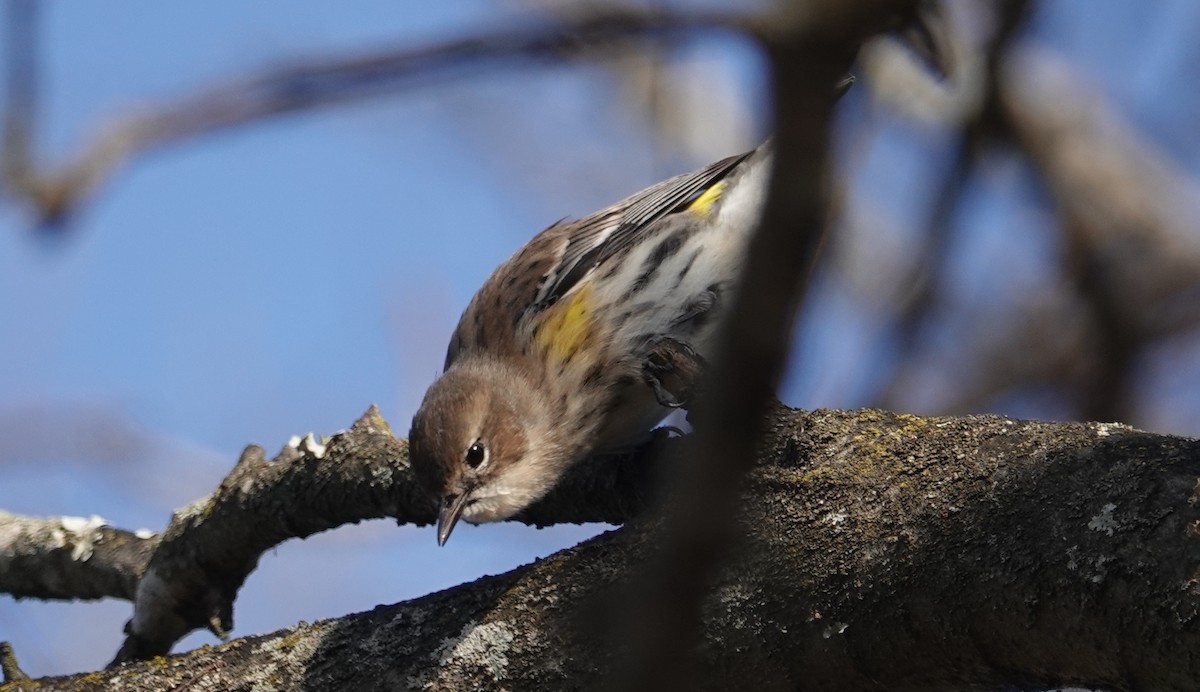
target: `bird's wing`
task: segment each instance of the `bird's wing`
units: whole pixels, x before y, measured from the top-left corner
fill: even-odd
[[[725,159],[694,172],[677,176],[650,187],[606,209],[569,224],[570,230],[565,236],[566,243],[559,261],[545,278],[532,302],[535,311],[551,306],[598,266],[635,244],[652,224],[665,216],[684,210],[723,179],[751,154],[747,153]]]
[[[498,352],[520,350],[517,333],[521,321],[552,306],[599,266],[634,245],[655,222],[668,215],[688,209],[725,178],[754,152],[748,152],[712,164],[700,170],[671,178],[635,194],[607,208],[578,220],[558,222],[540,233],[497,269],[474,297],[462,317],[450,343],[445,364],[446,368],[464,353],[479,350]]]

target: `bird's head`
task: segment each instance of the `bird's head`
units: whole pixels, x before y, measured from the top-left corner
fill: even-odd
[[[444,545],[460,518],[472,523],[502,520],[512,516],[545,494],[557,479],[551,416],[528,377],[494,361],[457,363],[432,384],[414,418],[409,438],[411,463],[416,476],[439,507],[437,534],[439,545]]]

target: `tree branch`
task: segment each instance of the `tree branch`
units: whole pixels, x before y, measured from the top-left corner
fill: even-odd
[[[1118,119],[1112,109],[1083,85],[1083,77],[1047,54],[1027,50],[1014,55],[998,95],[1002,121],[1046,185],[1062,217],[1064,274],[1071,280],[1077,309],[1086,317],[1088,360],[1073,354],[1077,360],[1091,363],[1077,383],[1083,417],[1125,421],[1131,417],[1133,380],[1138,359],[1158,338],[1194,328],[1200,319],[1196,298],[1200,283],[1200,246],[1195,239],[1195,224],[1200,215],[1200,186]]]
[[[722,563],[703,606],[705,637],[693,650],[702,689],[949,690],[1080,685],[1113,689],[1195,689],[1200,678],[1200,552],[1197,477],[1200,472],[1200,442],[1147,433],[1116,425],[1022,422],[1000,417],[924,418],[874,411],[778,411],[767,421],[767,436],[744,488],[747,541]],[[255,687],[377,690],[431,686],[438,689],[540,689],[597,687],[609,679],[624,654],[600,626],[655,544],[648,538],[654,524],[639,521],[522,568],[397,605],[117,669],[104,675],[41,679],[40,689],[162,689],[184,684],[237,691]]]
[[[127,638],[112,663],[144,659],[167,653],[174,643],[191,631],[205,627],[223,639],[233,627],[232,612],[235,596],[263,553],[289,538],[299,538],[364,519],[390,517],[403,524],[432,524],[437,514],[409,469],[406,441],[394,438],[389,427],[373,406],[350,430],[333,436],[325,446],[311,441],[311,437],[285,447],[275,459],[266,461],[260,447],[250,446],[215,493],[175,513],[138,586],[134,614],[127,628]],[[536,525],[591,521],[622,522],[643,508],[654,466],[644,458],[658,447],[653,444],[637,453],[594,460],[574,468],[556,490],[516,519]]]
[[[132,600],[137,584],[147,561],[159,543],[156,535],[130,532],[110,527],[99,516],[37,518],[20,516],[0,510],[0,592],[20,598],[57,599],[96,599],[110,597]]]
[[[745,30],[742,19],[727,13],[648,11],[608,8],[581,13],[550,26],[542,24],[497,32],[493,30],[456,40],[416,49],[387,50],[293,65],[232,81],[128,117],[99,132],[69,164],[55,171],[41,169],[31,155],[30,116],[33,109],[32,38],[29,34],[10,45],[9,111],[0,181],[8,193],[28,203],[44,224],[53,225],[72,213],[125,163],[154,148],[274,117],[336,103],[364,99],[450,77],[509,67],[512,63],[549,61],[555,63],[584,54],[617,48],[640,40],[663,40],[704,30]],[[23,25],[32,25],[34,7],[24,2],[13,4],[13,22],[28,15]]]
[[[177,511],[162,535],[145,538],[103,525],[103,520],[70,518],[37,519],[0,512],[0,593],[48,599],[124,598],[135,601],[135,612],[114,663],[162,655],[191,630],[207,628],[224,638],[232,628],[232,608],[239,589],[257,565],[260,555],[282,542],[367,519],[389,517],[401,523],[424,525],[433,522],[436,512],[409,471],[406,442],[395,438],[374,406],[347,431],[333,436],[324,446],[308,437],[289,444],[270,462],[259,447],[250,445],[215,492]],[[516,519],[534,525],[593,522],[621,523],[642,511],[651,498],[658,454],[679,444],[662,436],[633,453],[592,459],[573,468],[555,490]]]

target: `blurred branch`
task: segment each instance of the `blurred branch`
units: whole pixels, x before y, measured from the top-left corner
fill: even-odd
[[[0,143],[0,180],[15,196],[38,200],[42,192],[42,183],[36,179],[30,163],[32,157],[31,150],[35,139],[37,55],[37,20],[38,6],[36,0],[9,0],[6,5],[5,38],[5,99],[3,139]]]
[[[1005,75],[1001,98],[1004,122],[1049,189],[1061,214],[1065,245],[1063,268],[1086,315],[1088,333],[1083,352],[1094,355],[1092,366],[1077,383],[1081,415],[1098,420],[1128,420],[1131,415],[1131,382],[1138,358],[1155,339],[1200,326],[1196,298],[1200,288],[1200,244],[1195,239],[1195,227],[1200,218],[1200,187],[1117,119],[1111,107],[1083,86],[1083,80],[1063,63],[1045,54],[1027,51],[1015,56]]]
[[[1116,114],[1113,105],[1086,86],[1086,79],[1065,62],[1044,51],[1026,49],[1014,54],[1005,69],[998,98],[1004,122],[1044,177],[1045,182],[1063,206],[1078,214],[1090,233],[1111,252],[1123,248],[1175,258],[1168,266],[1175,272],[1193,278],[1200,266],[1200,245],[1195,236],[1196,222],[1200,215],[1200,185],[1170,161]],[[1180,285],[1161,277],[1170,289]]]
[[[1200,250],[1194,230],[1200,217],[1200,185],[1117,117],[1113,106],[1087,87],[1083,76],[1045,52],[1025,48],[1011,53],[999,79],[993,118],[994,129],[1016,144],[1041,177],[1057,206],[1062,235],[1061,280],[1050,281],[1051,293],[1015,299],[1009,315],[985,315],[957,330],[964,335],[957,350],[970,356],[970,363],[957,368],[971,375],[960,382],[952,399],[940,408],[949,411],[978,410],[1002,394],[1031,386],[1057,386],[1076,402],[1072,416],[1096,420],[1128,420],[1136,416],[1132,403],[1133,378],[1145,352],[1167,338],[1195,330],[1200,324]],[[884,405],[902,405],[902,393],[914,377],[911,365],[896,372]]]
[[[1003,333],[999,338],[976,339],[970,325],[956,329],[966,346],[956,350],[970,354],[971,382],[961,384],[954,399],[939,408],[949,411],[974,410],[999,394],[1028,385],[1060,384],[1075,400],[1077,409],[1068,415],[1101,420],[1131,419],[1133,377],[1145,351],[1163,339],[1200,326],[1200,247],[1194,229],[1200,217],[1200,187],[1114,115],[1114,108],[1085,87],[1085,80],[1060,60],[1035,50],[1004,51],[1005,36],[1018,26],[1024,3],[1009,3],[1003,11],[999,39],[993,41],[979,109],[967,123],[961,157],[948,176],[934,209],[923,261],[897,310],[898,364],[874,401],[885,407],[904,406],[904,392],[911,386],[920,331],[938,317],[937,302],[946,292],[943,278],[946,247],[955,235],[947,228],[962,187],[975,165],[971,141],[1013,141],[1040,174],[1058,207],[1063,243],[1061,272],[1068,295],[1048,301],[1037,299],[1029,312],[1016,306],[1008,318],[987,317],[988,334]],[[880,90],[894,95],[906,92],[894,84]],[[874,75],[886,84],[896,70]]]
[[[756,451],[788,353],[793,329],[823,237],[831,202],[828,165],[834,107],[844,78],[864,40],[911,18],[914,2],[830,2],[791,3],[762,25],[760,37],[769,57],[774,108],[773,163],[759,227],[751,238],[731,307],[717,337],[716,355],[693,419],[696,423],[687,462],[672,475],[673,497],[643,581],[626,607],[632,618],[622,634],[630,643],[631,662],[619,689],[693,689],[702,679],[693,676],[692,655],[700,621],[700,604],[709,592],[714,569],[736,542],[740,529],[734,519],[740,481],[755,462]]]
[[[943,99],[934,98],[937,90],[916,88],[908,71],[889,67],[878,55],[872,62],[878,83],[877,91],[908,112],[927,116],[934,113],[942,123],[959,126],[952,136],[957,140],[944,178],[931,205],[928,227],[916,267],[904,282],[905,289],[896,293],[899,299],[894,308],[895,366],[874,397],[874,405],[893,408],[901,401],[908,374],[906,367],[919,347],[922,329],[935,318],[937,301],[943,295],[950,248],[955,237],[954,221],[964,189],[974,169],[980,148],[993,133],[1000,66],[1028,11],[1028,0],[1007,0],[995,6],[996,30],[982,46],[970,46],[951,21],[934,23],[936,43],[943,46],[947,56],[947,71],[956,88]]]
[[[977,314],[961,329],[965,335],[958,348],[970,362],[955,369],[971,374],[960,379],[945,409],[967,412],[986,410],[998,396],[1017,387],[1039,384],[1061,384],[1069,392],[1086,380],[1093,369],[1090,327],[1075,303],[1060,292],[1053,291],[1020,302],[1014,307],[1012,315],[999,315],[983,312]],[[995,325],[1004,325],[997,335]]]
[[[876,411],[799,413],[780,409],[766,421],[756,463],[742,485],[746,541],[712,573],[702,615],[706,635],[693,649],[699,689],[921,690],[1094,688],[1101,689],[1196,689],[1200,681],[1200,595],[1197,476],[1200,472],[1200,443],[1111,425],[1024,422],[994,416],[923,418]],[[120,690],[171,689],[193,685],[207,689],[595,689],[610,683],[633,643],[606,639],[588,624],[625,605],[619,599],[657,545],[651,522],[637,522],[524,567],[402,603],[95,674],[38,680],[39,689]]]
[[[918,0],[914,13],[915,19],[902,25],[895,35],[878,37],[864,44],[859,62],[873,97],[910,117],[948,127],[959,127],[977,117],[987,81],[986,47],[972,45],[952,16],[953,4],[937,0]]]
[[[32,26],[10,45],[10,74],[3,186],[9,194],[27,203],[44,223],[59,222],[85,202],[123,165],[150,149],[274,117],[336,103],[379,96],[442,79],[507,67],[513,63],[546,61],[556,64],[564,60],[618,48],[637,41],[662,40],[702,30],[746,30],[745,20],[723,13],[622,10],[580,12],[551,26],[542,25],[485,33],[428,47],[333,58],[279,69],[233,81],[125,118],[97,134],[68,165],[56,171],[42,170],[29,152],[33,103]],[[12,8],[26,8],[32,17],[32,2],[14,2]]]

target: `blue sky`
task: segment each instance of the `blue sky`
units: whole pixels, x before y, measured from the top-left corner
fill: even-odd
[[[675,53],[686,63],[713,71],[703,87],[720,105],[696,127],[719,130],[685,154],[663,156],[642,112],[626,107],[611,73],[595,67],[522,68],[415,89],[397,96],[288,117],[158,150],[117,175],[58,239],[35,238],[21,210],[0,199],[0,505],[27,515],[99,514],[120,527],[161,529],[174,508],[210,492],[249,441],[276,451],[292,434],[335,432],[376,402],[398,431],[404,431],[424,389],[440,369],[447,337],[468,299],[492,268],[541,228],[563,216],[584,214],[674,173],[755,145],[764,132],[757,57],[734,41],[696,41]],[[417,45],[519,21],[518,14],[490,2],[422,3],[419,13],[390,2],[355,2],[353,10],[307,1],[223,2],[44,3],[41,28],[43,73],[40,152],[60,161],[101,125],[136,107],[187,94],[199,86],[291,61],[380,46]],[[235,636],[395,602],[517,566],[605,527],[461,527],[447,547],[437,550],[432,531],[371,522],[281,546],[265,557],[237,600]],[[1197,106],[1195,33],[1200,5],[1177,0],[1148,8],[1117,2],[1048,2],[1034,35],[1086,67],[1126,116],[1190,171],[1197,171]],[[116,652],[128,603],[50,604],[0,598],[0,639],[13,640],[25,669],[37,675],[97,668]],[[795,405],[854,406],[872,369],[862,366],[873,332],[838,309],[848,299],[832,290],[797,349],[798,361],[823,367],[795,367],[783,399]],[[910,127],[896,125],[878,137],[859,182],[902,210],[936,161],[921,154],[938,143]],[[995,236],[1012,231],[1009,201],[1028,185],[1001,167],[966,213]],[[191,636],[182,649],[212,641],[207,633]]]

